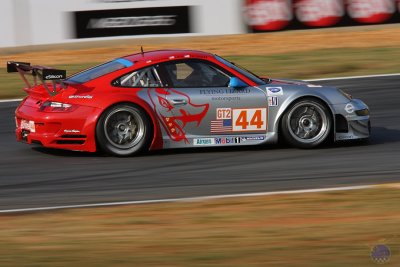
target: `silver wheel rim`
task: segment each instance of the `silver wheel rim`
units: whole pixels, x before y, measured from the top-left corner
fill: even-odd
[[[107,139],[112,145],[118,148],[123,149],[127,149],[131,148],[135,146],[143,139],[144,133],[144,123],[139,113],[133,109],[125,108],[116,109],[109,113],[105,119],[104,126],[104,132]]]
[[[287,127],[292,137],[298,141],[304,143],[312,143],[318,141],[327,132],[329,121],[327,116],[321,106],[315,103],[309,102],[303,102],[297,104],[293,107],[288,115]]]

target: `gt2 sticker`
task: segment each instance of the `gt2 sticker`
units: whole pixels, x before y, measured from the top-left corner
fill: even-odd
[[[267,89],[267,95],[270,96],[278,96],[283,95],[283,91],[282,87],[269,87],[265,88]]]
[[[267,122],[267,112],[266,108],[255,108],[241,109],[221,108],[216,109],[216,120],[211,121],[211,133],[234,132],[262,131],[266,130]]]
[[[231,108],[217,108],[216,112],[216,116],[217,120],[226,119],[231,119],[231,116],[232,112]]]

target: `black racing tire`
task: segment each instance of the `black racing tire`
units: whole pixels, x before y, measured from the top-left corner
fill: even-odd
[[[331,131],[333,126],[333,122],[331,114],[327,107],[320,100],[309,98],[298,100],[288,108],[283,116],[281,123],[281,130],[286,142],[293,146],[300,148],[313,148],[323,144],[328,140],[331,135]]]
[[[147,149],[150,144],[152,133],[152,127],[151,122],[147,114],[141,109],[135,105],[131,104],[118,104],[105,110],[96,124],[96,138],[98,146],[105,152],[112,155],[122,157],[135,155]]]

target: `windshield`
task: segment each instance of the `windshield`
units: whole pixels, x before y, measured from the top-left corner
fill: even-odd
[[[222,63],[235,70],[245,76],[252,81],[259,85],[263,85],[267,83],[266,82],[256,75],[250,71],[244,68],[239,66],[234,63],[227,60],[219,56],[215,55],[215,58]]]
[[[104,75],[133,65],[133,63],[126,59],[120,58],[94,67],[87,70],[85,70],[74,75],[68,78],[67,81],[75,83],[84,83],[97,78]]]

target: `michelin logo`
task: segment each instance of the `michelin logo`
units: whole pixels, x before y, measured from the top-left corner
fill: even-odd
[[[250,136],[248,137],[243,137],[242,136],[241,141],[245,142],[248,141],[260,141],[265,140],[265,136]]]

